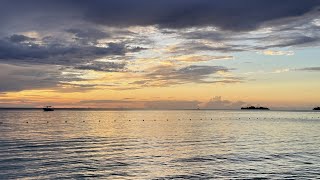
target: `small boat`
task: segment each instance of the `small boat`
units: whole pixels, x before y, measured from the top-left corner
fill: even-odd
[[[54,111],[54,108],[51,106],[47,106],[43,108],[43,111]]]
[[[243,107],[240,109],[245,110],[269,110],[269,108],[265,107],[259,107],[252,106],[248,107]]]
[[[312,110],[320,110],[320,107],[316,107]]]

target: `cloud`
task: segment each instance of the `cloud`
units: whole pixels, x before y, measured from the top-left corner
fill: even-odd
[[[316,72],[320,72],[320,67],[308,67],[304,68],[297,69],[295,70],[302,71]]]
[[[208,102],[202,104],[201,107],[201,108],[206,109],[239,109],[244,105],[248,103],[241,101],[239,101],[234,102],[227,100],[223,100],[221,96],[215,96]]]
[[[48,74],[52,74],[52,81],[39,80],[39,85],[34,88],[62,86],[68,86],[81,89],[99,89],[128,90],[149,87],[159,87],[192,83],[206,84],[213,83],[234,83],[243,82],[244,78],[231,75],[234,69],[226,66],[213,66],[211,60],[222,60],[233,59],[238,53],[250,51],[263,53],[267,55],[292,55],[295,48],[318,46],[320,34],[318,21],[320,0],[241,0],[164,0],[160,1],[140,0],[90,0],[32,0],[27,2],[18,0],[2,0],[0,10],[0,63],[18,66],[35,66],[35,72],[45,72],[38,67],[48,65],[49,68],[58,66],[62,69],[52,68]],[[8,83],[7,91],[32,88],[22,82],[21,86]],[[76,71],[80,73],[64,79],[66,71]],[[109,78],[102,72],[122,72]],[[17,76],[11,74],[3,77],[14,80]],[[168,46],[176,47],[168,50]],[[138,62],[142,59],[148,61]],[[90,81],[85,77],[91,77]],[[153,59],[148,57],[158,57]],[[20,69],[16,69],[19,74]]]
[[[242,31],[255,29],[260,26],[265,22],[291,17],[300,16],[312,10],[320,4],[319,0],[307,0],[303,1],[297,0],[261,0],[258,2],[255,0],[242,0],[241,2],[236,0],[169,0],[159,1],[139,0],[133,1],[127,0],[101,1],[83,1],[78,5],[86,7],[85,18],[89,21],[100,24],[115,26],[132,26],[139,25],[143,26],[152,25],[158,25],[167,28],[181,28],[197,26],[216,26],[222,29],[234,31]],[[121,17],[119,14],[121,11]]]
[[[294,55],[294,52],[292,51],[280,51],[270,50],[266,50],[261,53],[265,55],[278,56],[284,55],[289,56]]]
[[[218,75],[218,73],[226,73],[234,69],[229,69],[225,67],[221,66],[209,66],[201,65],[203,66],[196,65],[192,65],[184,67],[179,68],[169,65],[163,65],[159,66],[153,67],[151,69],[147,70],[148,72],[143,76],[141,80],[133,82],[132,84],[143,86],[168,86],[177,84],[194,83],[234,83],[241,82],[242,78],[232,77],[219,77],[221,76],[212,77],[212,75]]]
[[[197,101],[193,101],[173,100],[161,100],[151,101],[153,100],[147,101],[142,101],[116,100],[83,100],[85,101],[80,101],[79,104],[86,105],[90,105],[98,107],[119,108],[133,108],[154,109],[197,109],[198,105],[201,102]]]
[[[29,89],[38,89],[53,88],[58,86],[60,80],[62,80],[62,76],[61,79],[57,71],[58,67],[52,67],[48,69],[42,66],[31,67],[29,66],[17,66],[5,64],[0,64],[0,92],[19,91]]]
[[[153,101],[147,102],[145,103],[145,107],[148,109],[197,109],[200,102],[198,101],[177,101],[171,100],[173,101]]]
[[[61,93],[66,92],[82,92],[94,89],[97,84],[77,84],[73,82],[82,82],[84,80],[78,76],[80,74],[64,74],[63,68],[59,66],[55,65],[20,65],[4,64],[0,64],[0,93],[9,92],[16,92],[26,90],[47,90],[56,91]]]
[[[256,29],[267,22],[293,17],[301,16],[315,9],[320,4],[319,0],[280,0],[244,0],[240,1],[236,0],[164,0],[160,1],[138,0],[133,1],[129,0],[93,0],[89,1],[83,0],[66,0],[62,1],[58,0],[44,1],[34,0],[31,2],[25,2],[17,0],[4,0],[0,9],[2,13],[0,14],[1,20],[7,23],[16,21],[27,16],[30,18],[38,14],[48,14],[49,18],[55,15],[57,18],[52,20],[58,21],[63,19],[82,18],[86,21],[102,25],[123,27],[134,26],[144,26],[155,25],[165,28],[177,28],[215,26],[225,30],[236,31],[244,31]]]
[[[285,68],[283,69],[278,69],[272,72],[273,73],[277,74],[282,73],[290,72],[292,70],[289,68]]]
[[[101,31],[97,29],[91,28],[84,29],[70,28],[65,31],[74,35],[74,39],[81,42],[81,43],[86,44],[90,43],[97,44],[97,42],[98,40],[111,37],[111,35],[105,32]]]
[[[109,43],[105,44],[100,47],[92,45],[71,44],[67,43],[55,43],[55,41],[49,41],[44,44],[39,44],[31,42],[29,43],[13,43],[4,39],[0,40],[0,61],[8,63],[46,64],[65,65],[73,66],[79,64],[81,64],[85,62],[89,62],[101,57],[111,56],[118,55],[124,56],[127,52],[137,52],[145,49],[144,48],[138,47],[129,47],[122,43]]]
[[[8,37],[9,41],[10,41],[14,43],[19,43],[27,41],[34,41],[35,39],[36,38],[31,38],[27,36],[17,34],[13,34],[15,35],[10,35],[12,36]]]
[[[136,100],[138,101],[120,100],[86,100],[78,102],[81,104],[91,105],[101,107],[105,107],[103,106],[109,107],[113,105],[111,104],[115,104],[117,108],[118,107],[136,107],[148,109],[199,109],[197,108],[206,109],[240,109],[242,106],[247,104],[246,102],[240,101],[233,102],[228,100],[223,100],[221,96],[215,96],[207,102],[203,102],[195,100],[154,100],[142,101]]]
[[[76,69],[83,70],[91,70],[95,71],[110,72],[121,72],[125,71],[125,68],[126,64],[124,63],[106,62],[92,62],[90,63],[84,64],[75,66],[74,68]]]
[[[316,36],[308,36],[299,34],[299,35],[294,36],[294,34],[288,34],[290,35],[284,38],[276,39],[278,37],[272,37],[267,40],[271,41],[273,38],[275,43],[262,48],[266,49],[267,48],[279,48],[296,46],[300,46],[315,45],[318,43],[320,38]]]
[[[200,55],[187,55],[183,56],[173,57],[172,59],[177,61],[184,62],[199,62],[203,61],[220,60],[229,60],[235,58],[232,56],[227,56],[229,55],[221,56],[216,56]]]

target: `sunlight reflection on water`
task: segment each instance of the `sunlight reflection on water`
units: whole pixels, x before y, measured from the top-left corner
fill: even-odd
[[[63,178],[134,179],[186,179],[235,178],[320,178],[320,130],[320,113],[314,112],[250,111],[56,111],[52,112],[30,111],[0,111],[0,173],[0,177],[7,179],[27,178],[34,179]]]

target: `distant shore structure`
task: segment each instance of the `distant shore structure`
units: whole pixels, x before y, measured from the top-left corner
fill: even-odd
[[[241,110],[269,110],[269,108],[265,107],[260,107],[250,106],[248,107],[242,107]]]
[[[320,110],[320,107],[316,107],[312,110]]]
[[[45,106],[43,109],[43,111],[54,111],[54,108],[51,106]]]

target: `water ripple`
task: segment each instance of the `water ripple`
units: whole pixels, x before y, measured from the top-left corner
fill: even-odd
[[[311,118],[316,115],[309,112],[264,112],[258,113],[238,111],[121,111],[76,112],[60,111],[49,114],[35,111],[16,111],[12,112],[0,111],[1,123],[0,128],[0,179],[153,179],[157,180],[168,179],[315,179],[320,178],[320,155],[319,151],[320,143],[320,121]]]

